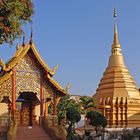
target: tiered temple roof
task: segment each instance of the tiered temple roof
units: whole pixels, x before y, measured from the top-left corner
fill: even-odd
[[[6,63],[5,64],[1,58],[0,61],[0,65],[1,69],[0,74],[0,84],[1,84],[5,81],[10,78],[10,77],[13,73],[12,69],[18,64],[25,55],[29,53],[32,54],[33,59],[34,59],[39,66],[39,68],[43,71],[46,76],[45,78],[50,81],[50,84],[62,94],[66,94],[66,90],[65,90],[52,78],[55,74],[58,67],[58,65],[56,65],[53,69],[53,70],[45,63],[44,62],[41,57],[36,48],[35,45],[32,40],[32,36],[28,44],[23,43],[21,46],[18,46],[17,50],[13,57]]]

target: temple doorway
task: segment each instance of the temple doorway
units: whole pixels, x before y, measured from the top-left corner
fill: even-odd
[[[36,121],[36,117],[35,106],[39,104],[40,104],[40,102],[36,95],[36,93],[32,92],[23,92],[19,94],[19,96],[16,101],[20,107],[18,108],[20,108],[19,111],[19,124],[21,125],[25,125],[30,126],[34,125]]]

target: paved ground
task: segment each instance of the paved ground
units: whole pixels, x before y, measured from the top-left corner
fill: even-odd
[[[38,125],[34,125],[32,129],[29,129],[28,126],[19,126],[17,132],[16,136],[14,140],[52,140],[50,138],[47,134],[43,129],[44,128],[42,128]]]

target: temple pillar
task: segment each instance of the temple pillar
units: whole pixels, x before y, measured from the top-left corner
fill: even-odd
[[[48,110],[49,106],[51,103],[51,101],[46,101],[45,104],[45,111],[44,116],[47,117],[49,115]]]
[[[57,95],[54,95],[53,101],[54,100],[53,113],[55,115],[57,115],[57,105],[61,98],[62,97],[58,97]]]
[[[117,108],[116,101],[117,103],[116,98],[117,97],[113,97],[112,100],[112,127],[116,127],[117,119]]]
[[[44,96],[43,83],[43,78],[40,78],[40,116],[44,116],[43,115],[44,110],[43,112],[44,109]]]
[[[55,93],[54,95],[54,99],[53,97],[54,102],[53,109],[53,116],[54,114],[53,119],[53,124],[54,126],[58,124],[57,111],[57,105],[58,103],[61,98],[62,97],[58,97]]]
[[[57,104],[56,95],[54,94],[53,102],[54,100],[53,109],[53,115],[57,115]]]
[[[16,72],[14,68],[12,70],[13,74],[12,75],[12,111],[14,112],[16,108],[16,83],[15,72]]]
[[[111,102],[110,107],[110,117],[109,118],[110,122],[109,127],[112,127],[113,125],[113,114],[114,116],[113,111],[113,106]]]
[[[128,121],[127,113],[128,107],[128,103],[127,105],[128,101],[128,98],[126,96],[125,103],[125,109],[124,113],[125,119],[125,127],[127,127]]]
[[[103,114],[105,117],[105,98],[102,98],[103,102],[102,100],[103,104]]]
[[[47,117],[48,115],[48,103],[46,101],[45,106],[45,112],[44,116]]]
[[[121,127],[123,127],[123,123],[124,119],[123,116],[124,110],[123,101],[123,97],[121,97],[120,105],[121,113]]]
[[[118,126],[116,127],[120,128],[121,117],[120,106],[120,97],[117,97],[117,101],[118,99],[117,104],[117,108],[118,112],[117,110],[118,114],[117,113],[118,116],[118,121],[117,122]]]
[[[43,120],[43,116],[44,102],[44,96],[43,83],[43,78],[41,76],[40,81],[40,113],[39,120],[39,124],[42,125]]]

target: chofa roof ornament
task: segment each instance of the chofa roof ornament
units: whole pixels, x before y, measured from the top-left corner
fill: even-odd
[[[0,59],[0,67],[3,69],[5,69],[6,65],[5,67],[5,64],[1,58]]]
[[[69,81],[66,87],[65,92],[68,93],[70,88],[70,83]]]

